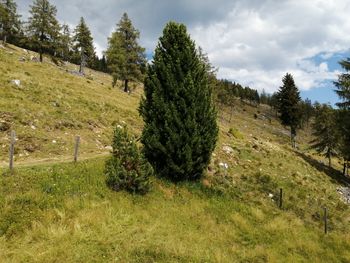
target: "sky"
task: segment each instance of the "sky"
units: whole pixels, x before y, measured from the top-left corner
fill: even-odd
[[[333,104],[339,100],[335,93],[333,82],[342,71],[337,62],[350,56],[350,1],[345,0],[202,0],[91,0],[50,0],[58,9],[57,17],[61,23],[68,23],[73,29],[83,15],[93,35],[97,52],[100,56],[107,46],[107,38],[115,28],[123,13],[127,12],[134,25],[141,33],[140,44],[146,48],[147,55],[151,57],[164,27],[168,21],[182,22],[186,25],[191,36],[195,41],[207,54],[212,64],[218,68],[218,78],[224,78],[258,90],[270,93],[277,91],[282,84],[281,79],[288,72],[292,74],[303,98],[307,97],[314,101]],[[31,1],[25,0],[17,0],[19,12],[26,20]]]

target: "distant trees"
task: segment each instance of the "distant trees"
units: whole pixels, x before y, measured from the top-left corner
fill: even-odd
[[[142,81],[144,76],[143,72],[146,62],[144,54],[145,49],[138,44],[138,39],[140,35],[139,31],[133,27],[131,20],[125,12],[117,25],[116,31],[112,33],[111,37],[108,40],[108,48],[105,53],[107,58],[108,68],[113,77],[113,87],[119,79],[124,82],[124,91],[126,92],[130,91],[128,85],[129,81]]]
[[[313,130],[314,130],[313,134],[315,138],[312,142],[312,148],[316,149],[317,152],[325,155],[328,159],[329,167],[331,167],[331,160],[332,156],[336,155],[337,153],[339,138],[338,133],[336,127],[337,123],[336,122],[336,112],[330,105],[324,104],[317,107],[316,110],[315,119],[313,125]]]
[[[28,31],[31,44],[40,54],[40,62],[44,61],[43,60],[43,53],[47,52],[53,55],[57,48],[58,43],[59,39],[59,35],[60,27],[57,19],[56,18],[57,10],[55,6],[50,4],[49,0],[35,0],[30,7],[30,13],[31,15],[29,19]]]
[[[5,44],[6,44],[9,39],[11,43],[16,37],[17,37],[20,32],[21,28],[20,16],[17,13],[17,4],[12,0],[0,0],[0,34]]]
[[[94,49],[93,40],[90,29],[88,27],[83,17],[81,17],[79,22],[74,31],[74,34],[72,40],[73,42],[74,58],[80,65],[79,73],[84,73],[84,67],[86,66],[90,66],[90,67],[94,65],[96,55]]]
[[[214,149],[218,133],[218,127],[216,121],[216,112],[213,104],[211,87],[208,82],[207,66],[200,57],[194,43],[190,38],[184,25],[173,22],[169,22],[164,29],[155,52],[153,63],[148,66],[145,82],[145,95],[141,102],[139,110],[145,124],[141,139],[144,146],[145,155],[152,165],[158,175],[169,178],[174,181],[189,180],[195,180],[200,178],[204,170],[210,162],[211,154]]]
[[[300,121],[301,114],[300,113],[299,103],[301,99],[299,93],[298,89],[295,84],[294,80],[291,74],[287,73],[282,79],[283,85],[279,89],[277,96],[278,103],[277,105],[280,121],[281,119],[282,124],[290,127],[292,147],[295,148],[296,146],[295,139]]]

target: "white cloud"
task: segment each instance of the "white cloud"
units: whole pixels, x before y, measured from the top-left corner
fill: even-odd
[[[204,48],[213,64],[220,66],[219,77],[238,81],[245,85],[249,85],[255,88],[267,90],[271,92],[277,90],[284,74],[288,72],[292,73],[299,88],[305,90],[321,86],[325,80],[334,80],[339,72],[329,70],[327,63],[315,64],[310,58],[322,53],[324,59],[329,59],[334,53],[346,50],[350,45],[350,21],[348,17],[350,10],[350,4],[346,1],[291,1],[262,1],[255,5],[250,1],[237,1],[235,8],[220,20],[208,26],[197,25],[190,30],[197,43]]]
[[[292,73],[299,88],[304,90],[321,86],[324,80],[333,80],[339,72],[335,72],[325,63],[316,64],[311,58],[317,55],[325,61],[331,58],[338,52],[343,52],[350,47],[350,1],[346,0],[220,0],[213,1],[209,0],[121,0],[117,1],[113,0],[96,1],[90,0],[50,0],[57,6],[59,20],[75,26],[83,15],[93,34],[99,55],[106,48],[107,38],[124,12],[128,13],[134,24],[141,32],[141,44],[146,47],[148,53],[152,53],[159,37],[166,22],[173,20],[185,23],[196,42],[207,52],[212,63],[219,68],[219,77],[234,80],[254,88],[275,91],[281,84],[281,80],[287,71]],[[22,14],[27,14],[29,4],[28,0],[17,0]]]

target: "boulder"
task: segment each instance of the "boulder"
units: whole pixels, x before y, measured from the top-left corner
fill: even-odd
[[[232,152],[234,151],[232,147],[228,146],[223,146],[223,151],[227,153],[228,154],[234,153]]]
[[[11,80],[11,84],[16,85],[18,87],[22,86],[21,85],[21,81],[17,79],[13,80]]]

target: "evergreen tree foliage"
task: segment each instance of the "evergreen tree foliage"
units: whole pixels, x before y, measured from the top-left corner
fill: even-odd
[[[338,106],[343,109],[350,110],[350,58],[345,59],[347,60],[343,60],[339,62],[339,63],[345,71],[346,72],[340,75],[339,74],[338,81],[334,82],[337,88],[336,92],[342,101],[342,102],[337,103],[337,107]]]
[[[63,24],[61,28],[61,32],[59,42],[59,46],[57,52],[59,57],[66,61],[67,61],[70,59],[72,48],[72,39],[69,26],[67,24]]]
[[[333,108],[329,105],[324,104],[316,108],[316,112],[315,119],[313,125],[313,130],[314,130],[313,134],[315,138],[312,142],[312,148],[316,149],[318,153],[322,153],[326,157],[328,158],[329,163],[329,167],[331,167],[331,157],[337,154],[336,149],[338,148],[339,136],[336,127],[336,111],[332,109]]]
[[[95,60],[96,57],[95,50],[93,43],[93,38],[91,34],[91,32],[86,23],[83,17],[81,17],[79,23],[76,27],[74,31],[73,39],[72,40],[74,44],[74,60],[78,63],[80,64],[80,70],[79,70],[82,74],[84,71],[84,67],[86,66],[93,67]]]
[[[12,44],[16,37],[20,34],[21,28],[20,16],[17,13],[17,4],[12,0],[0,0],[0,29],[1,39],[5,42],[3,43],[11,42]]]
[[[338,128],[340,132],[341,138],[341,144],[340,148],[341,152],[346,164],[350,159],[350,58],[345,59],[339,62],[339,63],[346,72],[338,76],[338,81],[334,82],[337,88],[336,92],[342,101],[336,104],[340,108],[338,116]],[[344,172],[345,174],[345,168]],[[345,163],[344,166],[345,167]]]
[[[57,48],[59,37],[60,26],[56,18],[57,10],[55,6],[50,4],[49,0],[34,0],[33,5],[30,6],[30,13],[31,15],[29,19],[28,31],[30,39],[31,45],[39,52],[40,56],[40,61],[43,62],[43,53],[54,54]]]
[[[153,173],[152,167],[144,157],[136,145],[135,138],[129,134],[126,127],[118,125],[114,133],[113,146],[113,154],[111,158],[107,160],[105,168],[106,180],[107,185],[112,189],[116,191],[125,190],[132,193],[143,194],[147,193],[150,189],[151,184],[150,177]]]
[[[301,121],[301,127],[303,127],[306,125],[308,126],[311,118],[314,114],[314,108],[310,99],[306,98],[305,100],[300,102]]]
[[[216,113],[212,97],[212,91],[208,81],[207,67],[196,50],[195,43],[190,38],[184,25],[173,22],[169,22],[166,26],[156,48],[153,63],[148,66],[145,82],[145,96],[141,102],[139,110],[145,124],[141,139],[144,146],[145,155],[152,165],[159,176],[166,177],[174,181],[199,179],[210,161],[211,155],[216,143],[218,132],[218,127],[216,121]]]
[[[277,105],[280,119],[283,125],[289,126],[291,131],[291,135],[292,147],[295,148],[295,140],[297,128],[299,126],[301,117],[299,103],[301,99],[299,93],[298,89],[295,84],[294,80],[291,74],[287,73],[282,80],[283,84],[280,88],[277,94],[278,103]]]
[[[144,76],[143,69],[146,63],[144,53],[145,49],[138,44],[138,40],[140,35],[139,31],[134,28],[131,21],[125,12],[117,25],[117,28],[108,39],[108,48],[106,52],[108,68],[113,77],[113,85],[114,87],[118,79],[124,81],[124,91],[126,92],[130,91],[128,85],[129,81],[143,81]]]

